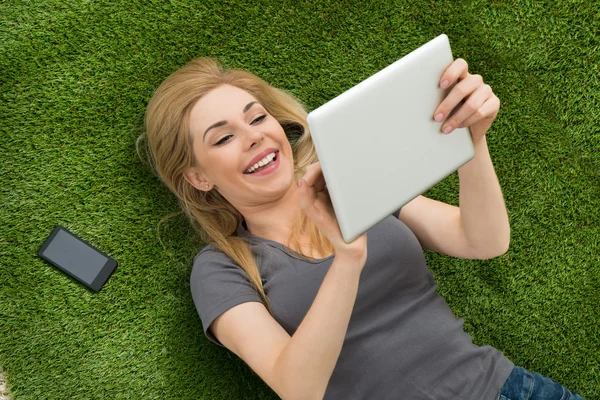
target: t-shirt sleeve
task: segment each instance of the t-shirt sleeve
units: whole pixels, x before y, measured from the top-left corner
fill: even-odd
[[[248,276],[243,269],[236,264],[226,255],[219,251],[204,248],[194,259],[190,282],[190,286],[194,303],[202,323],[204,332],[208,339],[220,346],[225,348],[208,329],[213,321],[220,315],[229,309],[241,303],[252,301],[262,302],[260,297],[252,285]]]

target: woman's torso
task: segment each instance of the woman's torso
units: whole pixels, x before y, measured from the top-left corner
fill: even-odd
[[[463,320],[456,318],[443,298],[436,293],[437,286],[426,264],[421,246],[411,230],[395,217],[389,216],[367,232],[368,259],[361,274],[357,296],[342,349],[328,386],[325,398],[386,399],[408,398],[413,399],[492,399],[512,370],[513,364],[497,350],[487,346],[480,347],[473,344],[470,336],[463,329]],[[261,256],[260,269],[266,294],[271,300],[274,316],[289,334],[293,335],[308,311],[333,260],[333,255],[321,254],[319,259],[306,261],[296,257],[290,257],[281,243],[256,238],[256,244],[252,250]],[[237,234],[249,235],[242,227]]]

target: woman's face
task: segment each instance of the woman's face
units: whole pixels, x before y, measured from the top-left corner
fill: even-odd
[[[200,190],[206,191],[215,189],[237,208],[264,204],[282,197],[293,185],[294,164],[291,146],[281,126],[252,95],[241,89],[228,85],[223,85],[203,96],[193,107],[190,114],[190,131],[193,137],[193,150],[200,167],[186,171],[185,176],[190,183]],[[253,169],[259,161],[264,167]]]

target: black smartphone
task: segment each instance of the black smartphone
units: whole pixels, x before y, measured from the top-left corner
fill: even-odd
[[[68,230],[62,227],[57,225],[38,251],[38,255],[42,258],[94,291],[99,292],[117,266],[117,261],[99,250]]]

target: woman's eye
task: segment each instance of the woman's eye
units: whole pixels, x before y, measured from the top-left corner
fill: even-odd
[[[264,115],[262,115],[254,119],[251,123],[251,125],[253,125],[259,123],[265,119],[266,118],[266,114]],[[226,142],[232,135],[227,135],[214,144],[214,146],[218,146]]]
[[[252,125],[253,124],[257,123],[261,121],[265,118],[266,118],[266,115],[262,115],[258,117],[252,121]]]
[[[226,140],[227,139],[233,135],[228,135],[224,137],[215,144],[215,145],[219,145],[225,142]]]

